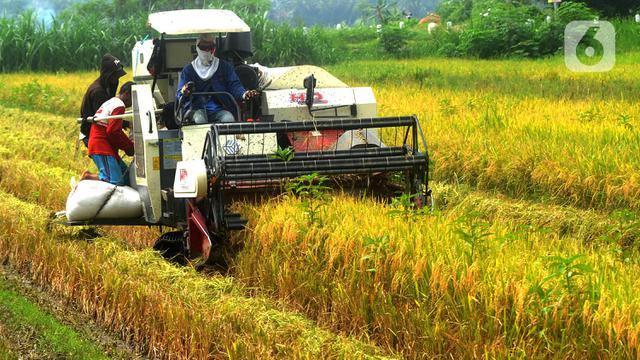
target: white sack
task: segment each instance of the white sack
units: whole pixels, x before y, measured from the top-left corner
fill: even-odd
[[[142,204],[139,194],[135,189],[125,186],[118,186],[100,212],[97,217],[96,214],[115,186],[107,182],[94,180],[84,180],[79,182],[71,192],[68,197],[66,205],[66,214],[68,221],[79,221],[93,219],[95,215],[95,219],[117,219],[140,218],[143,214]]]

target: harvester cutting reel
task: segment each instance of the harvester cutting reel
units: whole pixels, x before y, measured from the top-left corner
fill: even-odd
[[[416,207],[428,206],[433,200],[428,186],[429,156],[418,119],[414,116],[403,117],[326,119],[319,121],[229,123],[212,125],[207,135],[202,156],[206,167],[208,183],[208,216],[213,230],[218,233],[244,228],[245,221],[237,214],[226,212],[227,201],[234,193],[259,192],[279,187],[282,180],[313,173],[329,176],[340,176],[357,174],[382,177],[395,173],[404,175],[405,191],[411,194]],[[276,141],[281,148],[287,146],[293,149],[293,156],[288,159],[279,158],[267,150]]]

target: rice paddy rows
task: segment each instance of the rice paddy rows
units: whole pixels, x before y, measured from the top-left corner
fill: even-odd
[[[67,156],[74,152],[75,126],[66,117],[0,107],[5,115],[0,121],[0,130],[11,131],[12,136],[1,144],[3,150],[0,154],[0,172],[4,174],[0,180],[8,188],[20,193],[20,197],[28,201],[34,201],[52,210],[61,209],[65,204],[68,188],[68,180],[73,176],[77,177],[85,169],[94,165],[79,151],[77,157]],[[605,236],[620,222],[611,219],[609,213],[536,203],[524,200],[514,200],[498,195],[473,191],[471,187],[460,185],[455,186],[434,182],[434,192],[437,196],[437,207],[443,210],[455,208],[458,214],[476,210],[485,220],[507,222],[515,226],[531,226],[578,237],[586,241]],[[47,137],[34,136],[33,130],[36,123]],[[631,238],[635,235],[630,231],[623,234],[625,238]],[[47,186],[38,186],[46,179]]]
[[[360,69],[378,68],[372,72],[359,71],[344,77],[351,67],[337,68],[338,75],[348,81],[376,82],[381,115],[406,114],[408,108],[421,117],[434,162],[435,188],[441,212],[427,216],[391,216],[392,207],[367,199],[359,200],[336,194],[322,215],[322,225],[309,223],[300,212],[298,199],[281,197],[262,204],[235,204],[250,220],[248,231],[236,234],[232,239],[243,247],[231,261],[236,281],[258,296],[286,301],[286,307],[303,313],[326,328],[375,343],[387,352],[415,358],[448,354],[459,357],[573,357],[584,356],[637,357],[639,266],[635,242],[640,230],[635,213],[627,210],[638,210],[638,118],[636,67],[622,60],[622,66],[611,74],[588,78],[562,72],[555,61],[526,62],[418,61],[391,66],[378,63],[354,64]],[[18,142],[3,142],[0,154],[0,187],[26,201],[36,201],[50,209],[58,209],[65,199],[68,176],[79,173],[88,162],[69,159],[76,126],[67,118],[3,108],[8,115],[0,125],[18,133]],[[20,76],[1,75],[14,82],[0,90],[0,100],[12,88],[24,86]],[[58,76],[42,76],[43,83],[52,83],[50,90],[64,87]],[[42,153],[50,142],[55,153]],[[148,246],[148,239],[136,243],[137,248]],[[33,127],[46,129],[33,137]],[[57,185],[41,191],[44,182]],[[24,101],[37,107],[37,98]],[[12,126],[24,118],[25,125]],[[149,230],[140,235],[150,237]]]
[[[580,76],[566,70],[560,61],[519,61],[421,60],[384,64],[377,62],[360,62],[336,66],[331,70],[348,82],[375,86],[381,115],[407,114],[408,109],[420,117],[432,154],[435,179],[454,184],[465,183],[481,189],[501,191],[510,196],[601,209],[639,208],[640,180],[638,173],[640,165],[640,138],[638,134],[640,116],[638,71],[632,55],[619,57],[619,64],[614,71],[602,75]],[[5,102],[33,108],[47,108],[54,112],[75,115],[83,92],[82,84],[87,84],[96,76],[89,72],[69,75],[67,82],[64,76],[51,74],[25,75],[8,74],[0,76],[4,83],[0,97]],[[50,106],[50,99],[59,93],[66,102],[64,106]]]
[[[628,355],[637,352],[634,342],[637,305],[625,290],[636,287],[638,265],[634,262],[625,265],[625,259],[632,257],[612,235],[616,225],[605,214],[489,197],[458,187],[440,185],[436,188],[448,205],[442,214],[410,220],[388,217],[389,207],[378,203],[337,196],[323,217],[324,227],[308,227],[294,199],[278,199],[259,205],[244,205],[243,213],[264,215],[251,217],[250,232],[238,234],[234,239],[245,246],[233,260],[235,276],[255,292],[288,301],[288,306],[308,315],[324,326],[363,338],[369,338],[385,348],[399,351],[406,357],[433,356],[444,353],[472,356],[475,350],[495,355],[553,353],[562,348],[572,354],[594,354],[605,346],[613,354]],[[35,153],[34,148],[11,145],[15,158],[0,160],[1,187],[21,198],[45,204],[51,209],[60,208],[66,196],[66,180],[75,170],[56,169],[56,162],[21,160]],[[543,281],[553,268],[546,256],[556,254],[564,258],[583,253],[588,255],[579,262],[594,268],[594,273],[576,281],[576,292],[566,292],[558,279]],[[575,324],[564,331],[578,333],[591,330],[591,343],[566,342],[555,322]],[[468,232],[475,227],[491,233],[476,240],[477,252],[469,258],[471,246],[458,235],[460,230]],[[33,192],[42,187],[44,179],[52,184],[65,184],[34,196]],[[614,240],[610,244],[603,240],[591,245],[582,240],[586,233],[592,239],[603,237]],[[620,332],[606,332],[614,321],[619,326]],[[16,111],[16,116],[33,117],[36,113]],[[50,117],[53,128],[64,118]],[[622,263],[623,273],[614,274],[613,269]],[[632,228],[624,236],[636,236]],[[536,292],[536,285],[544,292],[542,296]],[[480,214],[470,214],[471,209],[479,210]],[[614,285],[607,280],[616,275]],[[538,331],[544,331],[546,338],[540,337]],[[621,316],[622,308],[629,317]]]
[[[129,240],[125,244],[107,237],[91,244],[76,240],[77,231],[63,230],[47,233],[45,223],[51,211],[63,208],[69,188],[68,183],[70,176],[77,176],[89,163],[82,155],[77,159],[71,158],[71,144],[76,135],[75,125],[67,118],[42,113],[3,108],[6,115],[0,121],[1,126],[15,135],[2,145],[5,150],[0,156],[0,188],[13,194],[0,193],[0,209],[11,209],[0,218],[0,243],[4,242],[0,256],[14,267],[72,301],[79,302],[82,309],[153,357],[164,358],[250,357],[263,358],[279,358],[291,356],[314,358],[363,358],[383,356],[380,350],[360,342],[332,334],[316,327],[299,315],[278,310],[283,307],[261,297],[246,298],[241,285],[229,278],[220,276],[204,277],[187,268],[178,270],[149,250],[140,252],[131,250],[132,241],[137,248],[149,247],[151,243],[138,237],[149,239],[150,230],[110,229],[108,233]],[[14,226],[17,220],[22,228]],[[113,264],[104,265],[108,260]]]

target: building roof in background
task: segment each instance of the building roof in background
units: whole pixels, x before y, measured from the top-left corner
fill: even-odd
[[[429,23],[433,23],[440,24],[441,22],[441,17],[437,14],[433,13],[429,13],[428,15],[423,18],[419,21],[419,24]]]

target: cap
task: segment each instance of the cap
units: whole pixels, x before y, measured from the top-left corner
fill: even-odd
[[[103,56],[101,66],[101,74],[105,75],[105,76],[109,77],[114,74],[119,78],[125,75],[126,73],[120,60],[108,53]]]
[[[196,42],[196,45],[200,44],[202,42],[211,42],[215,44],[215,36],[214,38],[213,34],[207,33],[201,33],[198,38]]]

